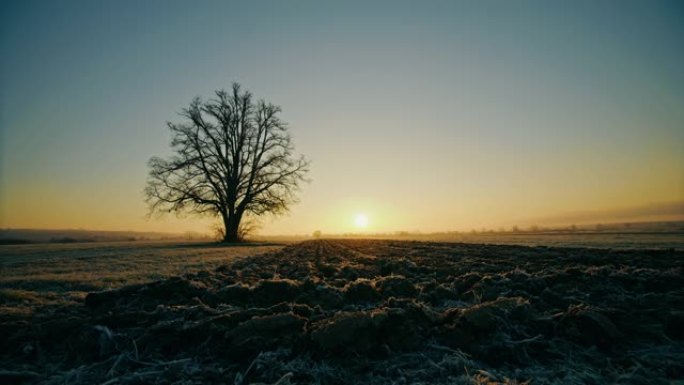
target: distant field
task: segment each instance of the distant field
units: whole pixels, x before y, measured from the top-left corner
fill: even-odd
[[[515,233],[484,233],[472,234],[464,233],[460,234],[435,236],[425,235],[423,240],[491,244],[535,246],[562,247],[580,247],[626,249],[671,249],[684,250],[684,232],[680,231],[670,232],[605,232],[549,233],[531,233],[527,232]]]
[[[260,244],[241,246],[224,246],[210,243],[174,242],[146,242],[77,243],[69,244],[44,244],[0,246],[0,312],[29,312],[33,307],[80,302],[87,292],[117,288],[125,285],[142,283],[204,270],[212,270],[218,266],[232,262],[237,258],[256,255],[280,249],[277,245]]]
[[[372,234],[323,235],[323,238],[332,239],[367,239],[442,242],[532,246],[561,247],[576,247],[612,249],[669,249],[684,250],[684,230],[677,229],[670,231],[615,231],[537,232],[523,231],[515,233],[514,232],[442,233]],[[292,242],[310,240],[310,237],[262,237],[263,241]]]
[[[551,228],[526,228],[515,231],[510,229],[502,230],[493,230],[421,233],[415,232],[367,233],[332,234],[323,234],[322,238],[335,239],[371,239],[467,243],[557,247],[577,247],[627,249],[671,249],[684,250],[684,221],[669,221],[667,222],[646,222],[601,224],[578,226],[570,226]],[[312,237],[284,237],[262,237],[263,240],[283,242],[304,241]]]

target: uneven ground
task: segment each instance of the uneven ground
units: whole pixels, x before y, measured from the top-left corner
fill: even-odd
[[[289,246],[258,256],[238,258],[226,265],[153,282],[88,294],[82,303],[72,302],[34,308],[33,312],[3,312],[0,318],[0,383],[91,384],[288,384],[404,383],[461,384],[522,383],[592,384],[597,383],[661,384],[684,383],[684,253],[677,251],[634,251],[358,240],[319,240]]]
[[[126,285],[150,282],[178,275],[213,269],[241,257],[262,254],[283,247],[264,244],[256,244],[245,246],[226,246],[209,243],[191,242],[140,241],[136,242],[104,242],[57,244],[43,244],[0,246],[0,314],[21,313],[28,317],[34,311],[50,307],[82,303],[88,292],[119,288]]]

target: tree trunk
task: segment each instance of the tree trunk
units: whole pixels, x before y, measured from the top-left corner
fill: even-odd
[[[223,215],[224,229],[224,235],[223,242],[231,243],[235,243],[240,241],[239,236],[239,229],[240,217],[233,213],[228,213]]]

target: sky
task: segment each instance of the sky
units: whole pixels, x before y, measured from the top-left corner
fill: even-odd
[[[355,1],[335,2],[297,1],[4,1],[0,7],[0,34],[0,228],[66,228],[155,231],[207,231],[212,220],[172,216],[147,218],[143,193],[149,157],[170,155],[167,121],[180,122],[179,112],[196,96],[206,96],[237,81],[256,96],[281,106],[297,150],[311,160],[310,182],[302,186],[298,202],[285,216],[261,218],[261,234],[293,234],[396,231],[438,231],[575,221],[632,220],[623,213],[639,213],[639,218],[684,218],[684,171],[684,7],[680,1]]]

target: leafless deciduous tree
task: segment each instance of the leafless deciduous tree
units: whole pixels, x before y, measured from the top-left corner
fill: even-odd
[[[205,101],[196,97],[181,114],[184,119],[183,123],[167,123],[172,135],[171,147],[174,155],[166,159],[154,156],[149,162],[150,169],[145,194],[151,213],[184,212],[221,217],[224,228],[224,241],[235,242],[241,239],[241,223],[245,215],[282,214],[296,199],[295,195],[308,170],[309,162],[302,156],[294,155],[294,148],[286,123],[279,118],[281,108],[262,100],[255,101],[250,93],[241,89],[236,82],[229,93],[222,90],[215,92],[215,98]]]

